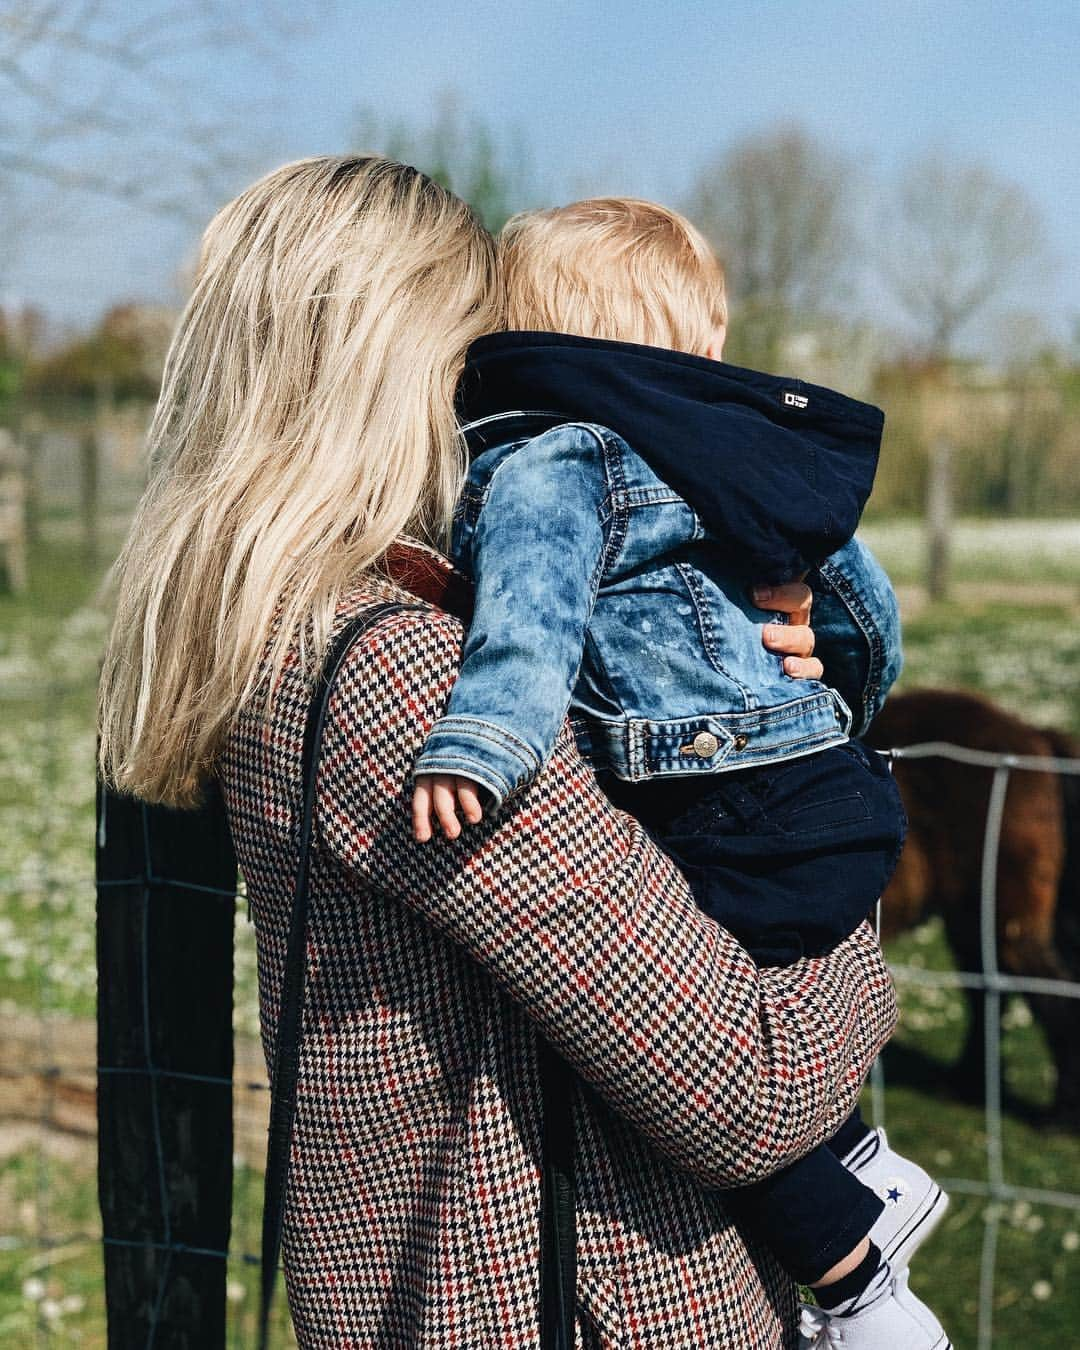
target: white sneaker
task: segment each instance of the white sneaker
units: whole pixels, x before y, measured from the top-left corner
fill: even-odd
[[[845,1350],[952,1350],[951,1343],[932,1311],[907,1288],[908,1270],[890,1279],[888,1290],[867,1306],[842,1314],[810,1305],[802,1305],[800,1321],[800,1350],[833,1350],[841,1347]]]
[[[916,1250],[940,1223],[948,1207],[948,1196],[921,1167],[889,1148],[884,1128],[877,1128],[842,1160],[844,1165],[883,1200],[885,1208],[868,1234],[896,1275],[905,1269]]]

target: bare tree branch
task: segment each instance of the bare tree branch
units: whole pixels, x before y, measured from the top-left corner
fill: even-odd
[[[879,263],[886,283],[917,326],[928,349],[937,357],[950,354],[960,333],[974,318],[1045,269],[1049,259],[1041,215],[1022,189],[981,165],[959,163],[940,149],[933,149],[912,162],[901,176],[878,237],[883,240]]]
[[[273,0],[238,5],[227,0],[144,0],[137,7],[93,0],[0,0],[0,194],[6,205],[41,181],[125,203],[158,214],[202,219],[235,185],[237,171],[252,150],[251,112],[231,102],[206,71],[217,61],[281,62],[288,43],[300,31],[295,9]],[[321,6],[302,7],[303,23],[315,22]]]
[[[851,170],[844,160],[820,144],[799,125],[783,125],[742,141],[704,166],[692,187],[687,212],[708,235],[725,263],[739,324],[734,331],[735,344],[746,360],[768,365],[774,363],[781,340],[796,325],[835,309],[838,299],[847,297],[854,283],[852,257],[856,250],[850,211]]]

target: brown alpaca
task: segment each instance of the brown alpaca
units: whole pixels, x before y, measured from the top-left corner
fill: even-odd
[[[1080,974],[1080,905],[1077,893],[1077,827],[1080,823],[1080,780],[1050,772],[1014,769],[1010,775],[1001,834],[997,882],[997,959],[1002,972],[1053,979],[1076,979]],[[894,769],[909,818],[909,832],[898,869],[882,900],[884,940],[934,914],[941,914],[958,969],[980,973],[980,901],[984,832],[993,770],[936,758],[898,760]],[[1028,724],[975,694],[927,688],[891,698],[872,726],[866,742],[882,750],[938,740],[973,749],[1031,756],[1077,757],[1080,747],[1066,736]],[[1080,1001],[1040,994],[1029,998],[1033,1012],[1044,1028],[1058,1072],[1055,1112],[1080,1123]],[[970,994],[971,1026],[959,1067],[958,1086],[972,1090],[983,1082],[984,1006],[981,993]]]

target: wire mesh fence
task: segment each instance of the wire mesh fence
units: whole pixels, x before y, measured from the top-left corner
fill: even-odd
[[[104,1345],[103,1264],[115,1260],[111,1292],[127,1257],[134,1286],[155,1288],[151,1305],[133,1310],[145,1332],[135,1343],[153,1347],[171,1317],[186,1317],[178,1285],[190,1291],[214,1282],[228,1309],[227,1345],[254,1345],[262,1157],[268,1096],[255,1018],[254,952],[242,884],[209,886],[191,880],[179,855],[174,872],[162,870],[145,812],[139,811],[136,865],[125,875],[104,876],[98,890],[100,952],[102,915],[110,913],[128,962],[120,993],[128,1001],[133,1031],[121,1053],[95,1038],[85,999],[71,1001],[50,957],[26,964],[17,989],[5,991],[3,1048],[0,1052],[0,1126],[5,1174],[0,1220],[0,1267],[12,1299],[0,1310],[0,1342],[19,1346]],[[978,970],[929,970],[906,961],[892,964],[898,986],[973,991],[986,1011],[983,1092],[985,1176],[940,1176],[948,1191],[984,1200],[982,1232],[975,1325],[949,1328],[958,1346],[1009,1344],[995,1337],[995,1295],[1004,1207],[1015,1202],[1067,1211],[1080,1211],[1080,1194],[1063,1186],[1038,1187],[1011,1179],[1003,1141],[1001,1013],[1003,1000],[1012,995],[1080,999],[1080,982],[1025,976],[1001,969],[998,945],[998,862],[1010,780],[1026,772],[1080,775],[1080,760],[984,753],[937,742],[898,748],[894,760],[950,760],[991,774],[982,850]],[[45,944],[54,919],[88,914],[86,869],[78,869],[55,826],[59,808],[72,809],[63,719],[54,714],[68,702],[83,711],[85,690],[55,678],[22,700],[25,715],[42,699],[53,713],[41,721],[32,769],[38,785],[36,807],[18,821],[35,844],[21,873],[3,880],[0,895],[32,899]],[[229,1058],[224,1071],[208,1073],[192,1067],[198,1017],[179,1027],[164,1059],[155,1015],[191,1004],[191,989],[178,984],[162,1004],[152,978],[164,968],[165,950],[176,965],[178,924],[197,928],[211,910],[231,930],[236,912],[236,998],[229,969]],[[152,1140],[152,1176],[139,1173],[131,1138],[114,1140],[119,1173],[146,1201],[129,1226],[100,1228],[99,1201],[110,1209],[95,1173],[95,1082],[115,1113],[117,1083],[127,1084],[134,1131]],[[175,1126],[186,1111],[233,1132],[228,1174],[210,1179],[217,1198],[218,1241],[199,1241],[200,1213],[192,1224],[191,1178],[176,1175],[185,1145],[189,1165],[197,1156],[199,1132],[188,1119],[186,1146]],[[886,1124],[887,1070],[879,1060],[868,1091],[874,1123]],[[277,1305],[275,1343],[292,1343],[283,1298]],[[175,908],[171,923],[155,934],[155,912],[164,912],[164,896]],[[97,844],[101,849],[115,823],[99,809]],[[198,945],[188,950],[188,974],[199,961]],[[85,767],[86,735],[82,732],[77,759]]]
[[[986,1152],[986,1178],[944,1177],[938,1179],[948,1192],[983,1196],[991,1202],[985,1211],[979,1283],[976,1341],[979,1350],[987,1350],[994,1344],[994,1293],[1002,1202],[1019,1200],[1080,1211],[1080,1193],[1058,1189],[1045,1189],[1013,1184],[1007,1179],[1003,1144],[1001,1023],[1003,996],[1009,993],[1080,999],[1080,982],[1010,974],[1000,969],[999,952],[998,881],[1002,833],[1010,778],[1015,774],[1029,772],[1080,775],[1080,759],[993,753],[936,741],[892,749],[891,760],[940,759],[992,771],[983,839],[979,923],[980,970],[932,972],[908,965],[891,964],[893,976],[898,983],[919,983],[977,991],[983,998],[985,1035],[984,1064],[984,1105]],[[885,1124],[884,1071],[880,1059],[872,1072],[872,1109],[876,1124]]]

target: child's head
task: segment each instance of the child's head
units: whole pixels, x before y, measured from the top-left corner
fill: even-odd
[[[499,240],[508,296],[508,322],[511,329],[550,331],[664,347],[719,359],[726,330],[727,314],[723,267],[701,233],[680,214],[644,199],[593,198],[557,208],[521,213],[508,221]]]

